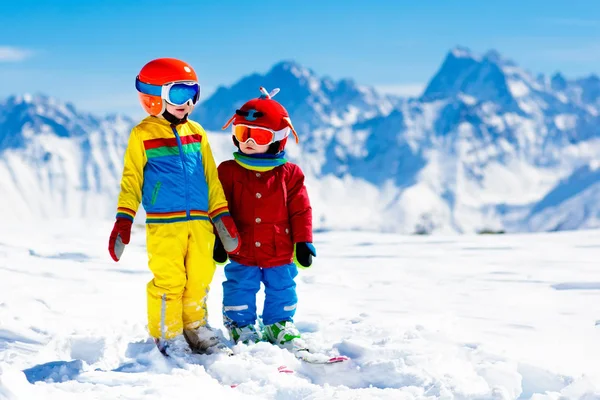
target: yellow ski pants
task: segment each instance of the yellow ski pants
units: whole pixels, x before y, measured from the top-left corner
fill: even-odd
[[[171,338],[181,334],[183,329],[193,329],[206,324],[207,316],[206,300],[216,267],[213,257],[214,236],[212,224],[208,221],[194,220],[190,221],[146,225],[149,267],[154,276],[147,286],[148,314],[148,329],[151,336],[157,338]]]

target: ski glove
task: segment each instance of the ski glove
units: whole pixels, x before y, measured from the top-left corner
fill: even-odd
[[[298,267],[304,269],[310,267],[312,264],[312,257],[316,257],[316,250],[312,243],[306,242],[297,242],[295,248],[294,261]]]
[[[233,219],[230,215],[224,215],[213,221],[214,226],[217,234],[221,242],[223,247],[227,253],[237,253],[241,246],[241,242],[239,234]]]
[[[226,263],[228,259],[228,255],[224,248],[222,243],[218,236],[215,236],[215,240],[213,252],[213,259],[217,264],[222,265]]]
[[[111,256],[114,261],[118,262],[121,257],[125,247],[125,245],[129,244],[130,240],[132,221],[126,218],[117,218],[112,231],[110,235],[108,249]]]

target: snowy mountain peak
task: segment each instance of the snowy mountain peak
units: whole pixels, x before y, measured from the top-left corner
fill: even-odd
[[[600,79],[596,74],[592,74],[587,77],[581,78],[583,79],[578,80],[579,83],[587,85],[599,85],[600,83]]]
[[[557,72],[551,78],[550,82],[552,90],[560,91],[564,91],[567,87],[568,83],[566,78],[561,73]]]
[[[99,117],[77,110],[74,105],[49,96],[38,94],[25,94],[21,95],[8,97],[4,102],[0,102],[0,151],[10,148],[19,148],[24,146],[26,141],[34,136],[48,134],[60,137],[84,137],[104,125],[116,127],[120,130],[127,129],[132,125],[132,121],[127,117],[120,115],[112,115],[108,117]]]
[[[484,54],[483,59],[484,60],[490,63],[495,64],[499,66],[516,66],[515,62],[501,55],[497,50],[493,49],[491,49]]]
[[[421,98],[425,103],[442,99],[454,99],[463,94],[481,102],[492,101],[508,109],[514,109],[516,105],[508,80],[507,74],[514,71],[505,71],[505,66],[514,68],[513,63],[504,59],[494,50],[489,51],[482,57],[474,54],[463,48],[455,48],[447,55],[440,68],[428,85]]]
[[[478,57],[474,54],[472,52],[469,48],[462,46],[457,46],[450,50],[450,51],[446,57],[461,58],[477,59]]]
[[[274,65],[264,74],[255,73],[244,77],[230,87],[220,87],[215,93],[196,108],[194,115],[207,129],[219,130],[234,110],[253,97],[256,97],[258,89],[261,85],[270,89],[277,87],[282,89],[276,98],[289,112],[296,128],[300,131],[309,133],[318,127],[348,125],[356,122],[359,117],[365,118],[388,113],[393,107],[397,99],[390,96],[380,95],[373,89],[359,86],[351,79],[334,80],[329,77],[318,76],[315,72],[294,61],[283,61]]]
[[[291,74],[297,78],[307,78],[315,75],[314,72],[295,61],[291,60],[286,60],[278,63],[273,66],[268,73],[269,74],[279,75],[284,74]]]
[[[83,134],[86,130],[82,127],[92,124],[97,124],[98,120],[89,115],[78,113],[73,105],[45,95],[37,95],[26,94],[10,97],[0,104],[0,150],[8,148],[17,148],[22,146],[27,138],[37,134],[52,133],[60,137],[69,137]]]
[[[450,58],[459,59],[469,59],[474,61],[480,63],[485,61],[501,65],[510,65],[514,64],[514,62],[502,56],[497,50],[493,49],[488,50],[485,54],[481,55],[474,52],[469,48],[464,46],[459,45],[450,50],[447,55],[446,59]]]
[[[491,62],[501,63],[503,60],[502,56],[500,54],[497,50],[491,49],[485,53],[483,58]]]
[[[34,94],[26,93],[25,94],[9,96],[4,101],[0,101],[0,107],[10,107],[21,106],[30,107],[29,109],[36,109],[31,107],[43,107],[50,111],[59,111],[71,113],[75,112],[75,106],[71,103],[60,100],[54,97],[38,93]]]
[[[597,75],[593,74],[576,82],[581,89],[581,101],[585,104],[600,104],[600,79]]]
[[[17,105],[25,103],[28,104],[32,103],[34,101],[34,97],[31,93],[26,93],[22,95],[10,96],[5,102],[13,105]],[[35,97],[39,97],[41,101],[42,100],[48,96],[38,95]]]

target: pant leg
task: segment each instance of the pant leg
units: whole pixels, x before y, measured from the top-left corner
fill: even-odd
[[[187,252],[185,259],[185,265],[187,276],[187,282],[184,289],[182,303],[182,315],[183,325],[185,329],[192,329],[206,325],[208,316],[206,302],[212,280],[216,269],[216,265],[212,257],[213,253],[214,239],[212,224],[208,221],[198,220],[188,221],[189,229],[189,234]]]
[[[185,221],[175,223],[153,224],[146,224],[147,239],[146,237],[149,268],[153,274],[153,278],[147,285],[148,321],[148,328],[150,335],[156,338],[172,338],[182,333],[182,297],[186,281],[186,273],[184,263],[184,259],[187,249],[188,230]]]
[[[296,286],[294,279],[298,274],[296,265],[292,263],[281,266],[263,269],[263,282],[265,286],[265,300],[263,312],[263,323],[267,325],[282,321],[293,321],[297,303]]]
[[[223,282],[223,316],[225,327],[234,324],[241,327],[250,324],[254,324],[257,317],[256,312],[256,294],[260,288],[261,278],[261,269],[253,266],[247,266],[231,261],[225,268],[226,281]]]

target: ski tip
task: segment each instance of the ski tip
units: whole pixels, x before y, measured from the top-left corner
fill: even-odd
[[[315,353],[310,353],[307,351],[300,351],[295,353],[296,357],[302,361],[312,364],[332,364],[344,362],[350,360],[347,356],[335,356],[331,357],[331,356],[325,354]]]
[[[333,363],[337,363],[344,362],[349,360],[349,358],[345,356],[337,356],[329,359],[327,363],[329,364]]]
[[[294,372],[293,370],[284,365],[278,367],[278,372],[280,373],[293,374]]]

